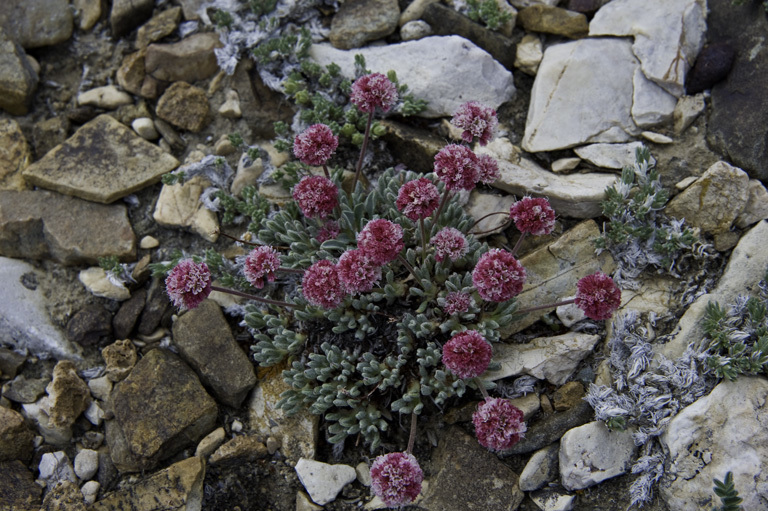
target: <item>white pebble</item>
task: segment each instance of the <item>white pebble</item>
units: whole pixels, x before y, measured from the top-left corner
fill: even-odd
[[[144,236],[140,241],[140,248],[145,249],[152,249],[157,247],[160,245],[159,241],[155,238],[151,236]]]
[[[82,480],[90,480],[97,472],[99,464],[99,457],[97,451],[89,449],[83,449],[76,455],[74,463],[74,470],[76,475]]]
[[[98,87],[84,92],[78,95],[77,102],[80,105],[90,105],[110,110],[115,109],[121,106],[133,103],[133,98],[128,94],[119,90],[113,84],[108,86]]]
[[[131,125],[134,131],[143,138],[147,140],[156,140],[159,136],[152,119],[147,117],[135,118]]]
[[[98,493],[100,489],[100,483],[96,481],[88,481],[82,486],[81,491],[83,495],[85,503],[88,505],[95,503]]]
[[[243,430],[243,424],[238,420],[236,420],[232,422],[231,428],[232,432],[239,433]]]

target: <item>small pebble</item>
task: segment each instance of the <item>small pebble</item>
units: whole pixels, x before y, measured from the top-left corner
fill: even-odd
[[[273,436],[269,436],[266,442],[266,446],[269,454],[272,455],[282,446],[281,440],[277,437]]]
[[[641,133],[642,137],[654,143],[659,144],[669,144],[673,143],[673,139],[667,136],[658,133],[647,131]]]
[[[108,86],[98,87],[84,92],[78,95],[77,100],[78,105],[83,106],[87,105],[112,110],[124,105],[132,104],[133,102],[131,95],[119,90],[113,84]]]
[[[233,432],[238,433],[242,432],[243,428],[243,423],[238,420],[236,420],[232,422],[231,429]]]
[[[214,153],[218,156],[227,156],[235,153],[236,149],[232,143],[227,136],[222,136],[219,140],[214,147]]]
[[[239,98],[237,92],[233,90],[227,91],[225,102],[221,106],[218,111],[221,116],[226,118],[235,119],[242,117],[242,112],[240,106]]]
[[[556,173],[569,171],[574,169],[581,163],[581,159],[577,157],[572,157],[570,158],[563,158],[553,161],[551,165],[551,170]]]
[[[131,125],[133,129],[138,135],[147,140],[153,141],[159,138],[159,134],[156,129],[152,119],[147,117],[141,117],[134,120]]]
[[[157,247],[160,245],[159,241],[155,238],[151,236],[144,236],[140,241],[140,249],[152,249]]]
[[[99,464],[99,456],[97,451],[89,449],[83,449],[76,455],[74,463],[74,470],[76,475],[82,480],[90,480],[97,472]]]
[[[408,41],[421,39],[430,35],[433,33],[431,26],[423,20],[412,20],[403,25],[400,30],[400,34],[402,41]]]
[[[84,501],[89,505],[93,504],[96,500],[100,489],[100,484],[96,481],[89,481],[82,486],[81,491],[83,495]]]

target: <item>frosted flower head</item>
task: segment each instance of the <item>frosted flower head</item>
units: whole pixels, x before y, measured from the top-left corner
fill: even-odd
[[[497,160],[489,155],[485,154],[478,156],[478,181],[485,184],[493,184],[500,176],[500,172]]]
[[[337,264],[337,268],[342,285],[347,292],[352,294],[357,293],[368,292],[378,283],[382,276],[381,267],[373,262],[361,249],[355,250],[348,250],[340,257]]]
[[[435,259],[441,263],[447,256],[452,262],[462,257],[468,252],[468,244],[465,236],[457,229],[451,227],[447,227],[438,232],[429,242],[435,247]]]
[[[351,89],[350,101],[357,106],[360,111],[366,113],[372,113],[377,106],[385,113],[397,102],[398,96],[397,87],[384,75],[380,73],[372,73],[359,78],[352,84]]]
[[[598,271],[579,280],[577,284],[577,291],[575,303],[590,318],[594,320],[602,320],[609,319],[615,310],[617,310],[621,302],[621,292],[611,277],[603,273]]]
[[[336,265],[327,260],[322,260],[315,263],[306,270],[305,270],[302,281],[302,291],[308,302],[314,305],[328,309],[336,308],[343,301],[345,294]]]
[[[449,144],[442,148],[435,157],[434,170],[439,179],[443,182],[448,190],[472,190],[475,186],[479,176],[479,170],[478,159],[474,152],[466,146],[455,144]]]
[[[513,204],[510,208],[510,216],[514,221],[516,228],[521,232],[536,235],[543,235],[551,233],[555,225],[555,213],[546,198],[536,198],[526,197]]]
[[[252,250],[246,257],[244,262],[243,271],[248,282],[255,288],[260,289],[264,287],[265,283],[265,277],[268,282],[273,282],[275,278],[275,273],[280,266],[280,261],[278,252],[270,246],[260,246]]]
[[[334,183],[325,177],[321,176],[306,176],[297,184],[294,187],[292,196],[305,216],[309,218],[324,218],[331,214],[334,209],[338,204],[338,189]]]
[[[492,249],[481,256],[472,274],[473,283],[479,294],[485,300],[495,302],[502,302],[510,299],[520,293],[525,282],[526,276],[525,268],[517,261],[511,253],[500,249]]]
[[[400,188],[396,202],[397,208],[408,218],[413,221],[427,218],[438,208],[440,200],[440,193],[436,186],[427,178],[420,178],[406,183]]]
[[[501,451],[511,448],[523,437],[527,428],[524,422],[524,415],[522,411],[513,405],[508,400],[499,398],[490,398],[479,404],[478,408],[473,415],[473,421],[478,441],[482,446],[495,451]]]
[[[197,263],[190,259],[183,259],[168,274],[165,281],[167,294],[177,308],[183,310],[196,308],[208,297],[211,292],[211,276],[208,266],[203,262]]]
[[[442,305],[443,311],[450,316],[467,312],[472,303],[471,297],[468,293],[458,292],[451,292],[447,294]]]
[[[485,372],[492,358],[492,350],[491,346],[478,331],[469,330],[455,335],[442,347],[442,363],[453,373],[460,378],[464,379],[475,378]]]
[[[462,135],[462,139],[468,143],[472,143],[476,137],[480,145],[484,146],[490,141],[493,136],[493,132],[498,123],[496,111],[479,103],[474,101],[470,101],[461,105],[457,110],[452,118],[451,123],[456,127],[463,130]]]
[[[316,237],[319,242],[322,243],[327,240],[334,239],[339,235],[340,231],[340,227],[337,221],[326,221],[318,232]]]
[[[388,263],[395,259],[404,248],[403,234],[403,230],[401,226],[385,219],[376,219],[367,223],[357,237],[358,248],[370,258],[372,262],[378,265],[383,265]]]
[[[412,454],[405,452],[396,452],[376,457],[370,468],[371,482],[371,487],[375,495],[379,497],[388,507],[398,507],[410,504],[417,498],[421,491],[421,484],[423,480],[423,473],[416,459]]]
[[[339,140],[327,125],[323,124],[314,124],[295,137],[293,148],[294,155],[304,164],[318,166],[326,164],[335,151],[338,146]]]

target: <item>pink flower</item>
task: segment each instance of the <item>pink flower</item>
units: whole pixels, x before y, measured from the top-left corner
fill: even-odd
[[[338,204],[338,189],[334,183],[328,179],[322,176],[306,176],[294,187],[292,196],[297,202],[304,215],[310,218],[324,218],[331,214],[334,209]]]
[[[454,315],[467,312],[472,302],[471,297],[469,294],[462,292],[450,292],[445,296],[443,307],[443,311],[448,315]]]
[[[304,273],[302,281],[302,291],[307,301],[314,305],[329,309],[337,307],[343,300],[345,295],[337,268],[331,261],[325,260],[321,260],[309,267]]]
[[[408,218],[413,221],[427,218],[436,210],[439,205],[440,199],[440,193],[436,186],[427,178],[420,178],[406,183],[400,188],[396,202],[397,208]]]
[[[381,278],[382,274],[381,270],[381,266],[374,264],[365,254],[361,249],[355,250],[348,250],[340,257],[337,264],[337,268],[342,285],[347,292],[352,294],[370,291]]]
[[[388,263],[395,259],[404,248],[403,234],[403,230],[401,226],[385,219],[379,219],[368,222],[357,237],[358,248],[370,258],[372,262],[378,265],[383,265]]]
[[[165,281],[167,293],[175,306],[182,310],[196,308],[206,299],[211,292],[211,277],[209,269],[205,263],[197,263],[190,259],[184,259],[179,262],[169,273]]]
[[[243,269],[244,274],[251,285],[258,289],[263,289],[265,276],[269,282],[273,282],[275,278],[275,273],[280,266],[280,261],[278,252],[270,246],[261,246],[252,250],[245,259]]]
[[[480,145],[485,146],[492,138],[494,129],[498,123],[497,118],[496,111],[490,107],[486,107],[479,103],[474,101],[470,101],[461,105],[457,110],[452,118],[451,123],[458,128],[464,130],[462,134],[462,138],[466,143],[471,143],[475,137],[479,139]]]
[[[543,235],[551,233],[554,228],[555,222],[555,213],[546,198],[536,198],[526,197],[513,204],[510,208],[510,217],[514,220],[516,228],[521,232],[536,235]]]
[[[478,181],[479,171],[478,158],[472,150],[465,146],[454,144],[449,144],[442,148],[435,157],[434,170],[439,179],[445,183],[446,189],[451,190],[472,190]]]
[[[435,247],[435,258],[438,262],[442,262],[448,256],[451,261],[455,261],[463,256],[467,253],[468,247],[467,241],[464,235],[457,229],[450,227],[446,227],[440,231],[430,240],[430,244]]]
[[[505,399],[495,398],[490,398],[479,404],[478,408],[473,415],[473,421],[478,440],[481,445],[491,450],[502,451],[510,448],[518,442],[524,435],[526,428],[523,412]]]
[[[477,156],[478,160],[478,181],[486,184],[490,184],[494,182],[499,178],[500,174],[499,166],[497,160],[486,154]]]
[[[615,310],[617,310],[621,302],[621,292],[614,282],[612,278],[605,274],[598,271],[579,280],[577,284],[577,292],[575,302],[578,307],[581,308],[588,317],[595,320],[602,320],[609,319]]]
[[[423,473],[416,459],[412,454],[405,452],[397,452],[379,456],[375,459],[370,469],[371,481],[371,487],[375,495],[379,497],[388,507],[400,507],[411,503],[417,498],[421,491],[421,485],[423,478]]]
[[[502,302],[510,299],[520,293],[526,278],[525,268],[508,252],[500,249],[491,249],[481,257],[473,271],[472,277],[473,283],[479,294],[485,301]]]
[[[322,227],[319,231],[316,237],[319,242],[322,243],[330,239],[334,239],[339,235],[340,229],[338,222],[334,221],[327,221]]]
[[[327,125],[323,124],[316,124],[311,126],[297,136],[294,141],[293,151],[296,157],[304,164],[317,166],[324,165],[334,153],[338,146],[339,140]]]
[[[385,113],[397,102],[398,94],[396,86],[384,75],[380,73],[373,73],[359,78],[352,85],[351,90],[350,101],[357,106],[360,111],[366,113],[372,113],[377,106]]]
[[[458,377],[464,379],[474,378],[481,375],[487,369],[492,357],[492,350],[491,346],[478,331],[469,330],[455,335],[443,346],[442,355],[442,361],[447,368]]]

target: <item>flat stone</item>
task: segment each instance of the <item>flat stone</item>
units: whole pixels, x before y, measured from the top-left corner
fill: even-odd
[[[466,90],[473,90],[472,99],[495,109],[513,97],[515,90],[512,74],[487,53],[468,40],[458,36],[433,36],[418,40],[378,47],[369,47],[349,51],[339,50],[324,44],[314,44],[310,50],[310,57],[322,66],[333,62],[339,64],[343,76],[354,79],[354,55],[359,52],[365,57],[367,66],[371,71],[385,73],[390,70],[395,70],[401,82],[407,84],[414,97],[428,101],[427,109],[419,115],[430,118],[452,116],[458,107],[467,101]],[[450,81],[444,78],[450,76]]]
[[[569,511],[573,509],[574,500],[576,499],[576,495],[571,495],[560,492],[556,490],[543,489],[543,490],[529,494],[531,499],[542,511]]]
[[[58,44],[67,40],[71,37],[74,27],[74,21],[68,0],[41,0],[33,2],[26,0],[4,0],[3,8],[0,12],[0,25],[9,37],[26,49]]]
[[[402,12],[398,24],[402,27],[406,25],[407,23],[421,19],[427,6],[434,3],[438,3],[440,0],[415,0],[407,6]]]
[[[168,82],[176,82],[181,81],[190,83],[210,78],[218,71],[218,67],[214,49],[223,46],[216,32],[206,32],[191,35],[176,43],[164,44],[152,44],[147,47],[145,61],[145,72],[156,79]]]
[[[247,395],[257,382],[252,363],[234,339],[230,328],[219,306],[211,300],[206,300],[201,305],[178,318],[173,327],[173,343],[179,350],[179,354],[197,373],[204,385],[208,386],[219,401],[234,408],[239,408]]]
[[[109,110],[112,110],[124,105],[133,104],[133,98],[128,94],[121,91],[113,85],[106,85],[108,86],[99,87],[80,93],[77,97],[77,101],[78,105],[90,105]]]
[[[111,8],[109,19],[113,37],[117,38],[126,34],[139,25],[151,16],[154,6],[154,0],[114,0]]]
[[[706,109],[706,104],[704,98],[704,94],[700,93],[692,96],[680,96],[673,112],[674,132],[679,135],[685,131]]]
[[[297,463],[295,469],[300,481],[309,494],[313,501],[321,506],[332,502],[345,486],[356,479],[356,475],[354,467],[340,464],[332,465],[305,458],[301,458]]]
[[[481,238],[486,237],[499,232],[507,225],[509,218],[503,215],[496,215],[486,217],[489,213],[500,212],[508,212],[512,204],[516,202],[514,197],[507,195],[500,195],[474,190],[470,193],[469,201],[465,207],[466,212],[477,221],[483,219],[478,224],[473,227],[472,232],[482,233],[475,236]]]
[[[77,130],[72,137],[46,154],[43,158],[29,166],[24,172],[24,176],[31,184],[95,202],[108,204],[159,181],[161,176],[178,166],[178,161],[169,154],[138,136],[131,130],[108,115],[100,115]]]
[[[125,286],[117,284],[108,278],[105,270],[100,267],[92,267],[80,271],[78,278],[87,290],[95,296],[102,297],[117,301],[124,301],[130,298],[130,292]]]
[[[642,142],[632,142],[623,144],[608,144],[604,143],[587,145],[575,148],[574,151],[579,157],[599,167],[613,169],[622,169],[627,166],[634,166],[636,150],[643,147]]]
[[[567,172],[576,169],[582,161],[581,158],[575,157],[570,157],[566,158],[560,158],[556,160],[551,163],[551,168],[552,172],[558,173]]]
[[[199,443],[196,448],[195,455],[204,459],[206,459],[216,451],[226,439],[226,433],[223,427],[219,427],[204,437]]]
[[[520,475],[519,485],[521,490],[527,492],[536,490],[555,480],[558,474],[559,464],[559,444],[555,443],[535,452],[531,457]]]
[[[76,483],[77,479],[71,461],[64,451],[58,451],[56,452],[50,452],[43,454],[38,467],[39,477],[47,483],[50,487],[54,487],[58,483],[68,481]]]
[[[0,406],[0,462],[4,462],[16,460],[27,462],[31,460],[33,452],[33,444],[34,434],[26,425],[23,416],[14,410]]]
[[[157,115],[162,119],[182,129],[194,132],[200,132],[209,122],[210,105],[204,91],[185,82],[176,82],[163,93],[157,104]]]
[[[25,115],[29,110],[38,82],[38,74],[32,66],[21,45],[8,38],[4,30],[0,26],[0,108],[13,115]],[[2,20],[2,14],[0,14],[0,23]]]
[[[539,4],[527,7],[519,11],[518,19],[523,28],[529,32],[538,32],[559,35],[574,39],[585,37],[589,31],[589,24],[587,18],[584,14],[552,6]]]
[[[34,378],[27,379],[22,373],[13,379],[5,383],[2,388],[2,395],[11,401],[19,403],[34,403],[45,393],[45,389],[52,379],[50,377]]]
[[[660,145],[668,145],[673,143],[674,141],[673,139],[665,135],[659,133],[648,131],[644,131],[641,133],[641,137],[655,144]]]
[[[639,67],[634,70],[633,83],[633,94],[631,111],[632,119],[639,128],[644,129],[665,125],[673,118],[674,110],[677,104],[677,98],[655,83],[647,79]]]
[[[140,289],[132,293],[129,299],[123,302],[113,318],[112,325],[115,338],[120,339],[128,338],[132,332],[144,307],[147,297],[147,293],[145,289]]]
[[[138,334],[145,336],[152,335],[159,327],[163,317],[171,304],[165,289],[165,284],[163,278],[154,278],[150,285],[144,307],[141,314],[137,328]]]
[[[570,430],[562,437],[560,445],[560,469],[561,483],[567,490],[575,490],[582,489],[627,472],[630,466],[635,447],[630,430],[621,432],[608,430],[602,421],[595,421]]]
[[[0,190],[23,190],[29,188],[22,176],[22,172],[32,161],[32,153],[28,143],[17,122],[12,119],[0,119]],[[0,97],[4,95],[0,91]]]
[[[445,139],[437,135],[430,130],[418,128],[391,120],[384,120],[379,122],[387,130],[383,138],[389,145],[395,154],[398,161],[405,163],[410,170],[426,173],[431,172],[434,166],[434,157],[445,145]]]
[[[26,360],[26,355],[0,346],[0,371],[2,374],[3,378],[13,378],[17,376],[18,372]]]
[[[748,185],[748,194],[747,203],[744,209],[737,218],[735,223],[736,227],[742,229],[746,228],[763,219],[768,219],[768,191],[759,180],[751,179]]]
[[[141,49],[173,33],[176,29],[181,19],[182,10],[181,7],[172,7],[154,16],[137,31],[136,40],[136,47]]]
[[[334,16],[330,27],[329,40],[334,47],[346,50],[360,47],[368,42],[383,38],[393,33],[397,28],[400,15],[400,10],[397,0],[348,0],[342,4]]]
[[[208,241],[215,242],[218,237],[218,219],[215,213],[205,208],[199,199],[203,192],[210,184],[200,176],[196,176],[182,184],[163,185],[155,207],[153,218],[159,225],[188,228]]]
[[[266,446],[254,435],[240,435],[230,440],[219,447],[211,456],[209,460],[211,465],[222,464],[242,464],[251,463],[258,459],[266,458],[269,454]]]
[[[22,461],[11,461],[9,462],[0,462],[0,500],[8,510],[28,511],[39,510],[42,502],[42,494],[43,488],[36,483],[32,474]]]

